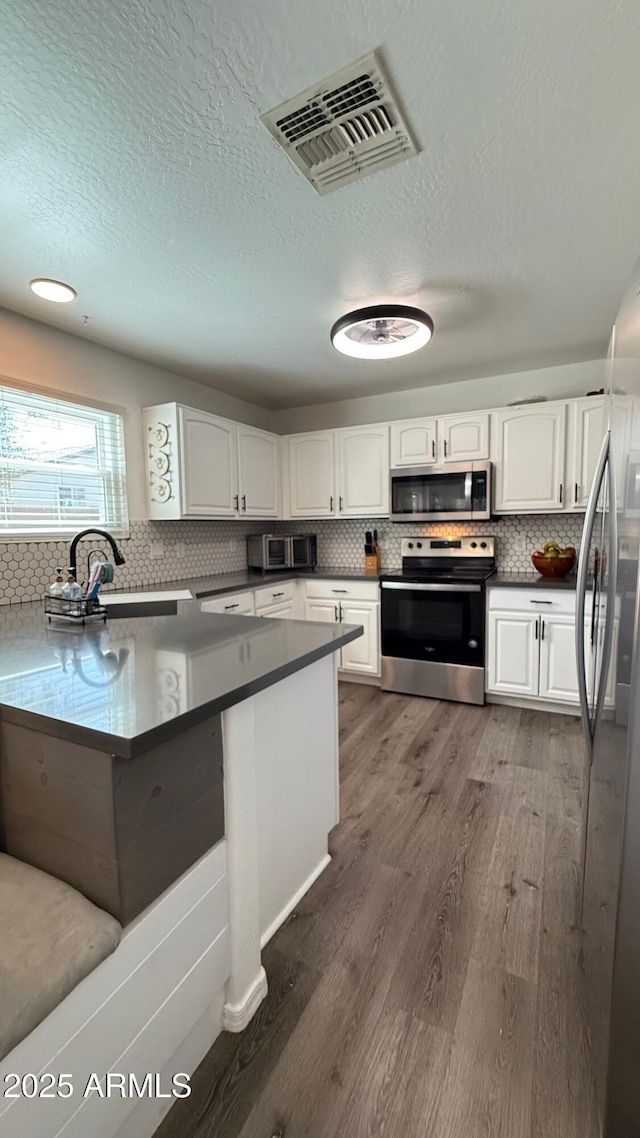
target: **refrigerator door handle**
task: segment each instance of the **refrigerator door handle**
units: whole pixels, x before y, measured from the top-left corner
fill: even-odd
[[[607,472],[608,497],[607,512],[609,524],[609,546],[608,553],[606,611],[598,689],[595,706],[593,734],[594,738],[601,720],[606,696],[607,683],[611,660],[616,612],[618,545],[615,472],[611,454],[609,453]]]
[[[595,523],[600,492],[608,461],[610,442],[610,436],[607,431],[603,441],[592,483],[586,510],[579,557],[576,588],[576,657],[580,710],[590,763],[593,755],[593,735],[588,702],[585,652],[585,617],[586,595],[590,547]]]

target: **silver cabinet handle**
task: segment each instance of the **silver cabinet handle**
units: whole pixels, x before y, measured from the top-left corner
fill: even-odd
[[[331,592],[342,594],[347,594],[349,590],[345,589],[338,589],[332,588]]]
[[[577,504],[578,500],[579,492],[579,484],[576,482],[574,485],[574,504]]]
[[[544,618],[541,622],[540,639],[542,641],[544,641],[545,623]]]
[[[447,443],[445,439],[444,444],[444,456],[446,459],[447,455]]]
[[[435,460],[436,454],[436,447],[435,440],[432,440],[432,456]]]
[[[234,494],[234,499],[235,507],[236,511],[239,511],[239,496],[237,493],[235,496]]]
[[[330,512],[333,512],[334,508],[334,497],[332,496],[330,496]]]
[[[343,619],[343,612],[341,602],[339,605],[339,620],[342,621]]]
[[[552,604],[553,602],[548,600],[530,600],[530,603],[535,604],[553,605]]]
[[[334,604],[335,621],[337,622],[339,621],[338,610],[338,604],[336,604],[335,606]]]
[[[228,610],[234,609],[239,607],[239,603],[234,603],[236,604],[226,605],[224,607],[225,611]]]
[[[342,511],[343,509],[343,496],[340,496],[339,499],[339,511]]]
[[[281,597],[285,595],[284,592],[276,592],[278,593],[273,593],[272,596],[274,599],[277,598]]]
[[[535,638],[536,642],[538,640],[539,628],[538,629],[539,623],[539,618],[536,618],[535,627]]]
[[[247,495],[243,494],[242,499],[242,508],[243,512],[246,512],[246,496]]]
[[[559,499],[561,505],[563,502],[563,483],[560,483],[559,492]]]

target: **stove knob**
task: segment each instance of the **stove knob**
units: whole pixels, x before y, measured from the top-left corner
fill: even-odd
[[[478,647],[478,641],[474,639],[470,639],[468,643],[468,646],[472,649],[474,649]]]
[[[418,542],[417,543],[417,548],[421,549],[422,547],[422,542],[420,541]]]
[[[487,547],[487,543],[483,541],[482,543],[481,541],[481,547],[482,549],[486,549]]]
[[[471,548],[473,549],[477,548],[477,544],[474,540],[474,542],[471,542]]]
[[[411,549],[413,548],[413,542],[408,542],[408,548]]]

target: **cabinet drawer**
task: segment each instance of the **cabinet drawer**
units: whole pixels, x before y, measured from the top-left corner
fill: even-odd
[[[207,599],[201,602],[201,611],[206,612],[234,615],[245,615],[254,613],[254,603],[253,592],[243,592],[225,594],[219,597]]]
[[[531,614],[540,613],[560,613],[575,614],[576,594],[574,590],[558,591],[545,589],[544,591],[524,588],[497,588],[489,588],[489,610],[514,611]]]
[[[282,604],[293,601],[295,593],[295,581],[287,581],[270,586],[260,587],[255,590],[255,605],[257,613],[264,608]]]
[[[304,582],[306,599],[313,599],[323,598],[338,601],[342,599],[354,599],[375,601],[379,600],[379,583],[377,579],[373,580],[308,580]]]

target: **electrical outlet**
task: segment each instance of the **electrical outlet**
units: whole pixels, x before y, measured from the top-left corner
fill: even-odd
[[[150,544],[149,555],[151,560],[159,560],[163,558],[164,554],[164,544],[160,541],[152,541]]]
[[[516,534],[514,541],[514,548],[517,553],[522,553],[526,552],[527,548],[526,538],[524,534]]]

